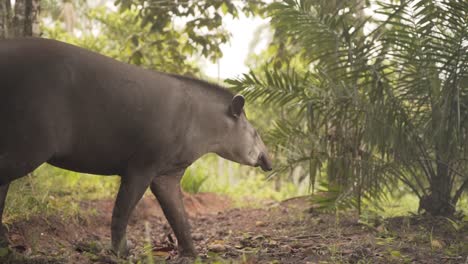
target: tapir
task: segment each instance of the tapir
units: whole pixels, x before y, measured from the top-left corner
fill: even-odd
[[[196,256],[189,225],[181,196],[180,181],[187,167],[206,153],[214,153],[226,159],[249,166],[258,166],[267,171],[272,170],[272,164],[262,139],[246,117],[244,110],[245,99],[218,85],[194,78],[144,69],[59,41],[37,38],[0,40],[0,221],[10,182],[31,172],[44,163],[72,171],[101,175],[120,175],[121,181],[112,214],[111,229],[111,247],[114,252],[122,256],[128,253],[126,235],[127,224],[132,211],[148,187],[156,197],[178,241],[179,256],[190,257]],[[7,243],[6,231],[2,228],[1,236],[3,243]]]

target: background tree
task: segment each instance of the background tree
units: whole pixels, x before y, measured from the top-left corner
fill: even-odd
[[[73,5],[74,4],[69,1],[64,1],[59,17],[60,18],[64,20],[65,26],[66,31],[73,34],[73,31],[75,27],[76,20],[77,18],[75,9]]]
[[[182,32],[187,41],[183,51],[191,55],[199,52],[205,57],[214,61],[222,56],[220,46],[229,40],[229,33],[222,28],[223,17],[230,15],[236,18],[241,11],[245,14],[259,14],[263,5],[263,1],[244,1],[216,0],[196,0],[198,1],[186,0],[175,1],[167,0],[156,1],[144,0],[116,0],[116,3],[122,11],[133,9],[138,10],[138,16],[141,20],[141,26],[148,29],[145,33],[163,35],[170,34],[175,30]]]
[[[14,6],[12,6],[10,0],[2,0],[0,3],[0,38],[16,37],[23,36],[37,36],[40,34],[39,29],[39,22],[40,0],[16,0]]]

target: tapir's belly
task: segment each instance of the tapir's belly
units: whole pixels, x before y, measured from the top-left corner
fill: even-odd
[[[116,109],[112,110],[113,114],[108,114],[92,107],[93,106],[89,105],[86,111],[94,112],[92,114],[88,113],[83,113],[79,108],[76,114],[72,116],[72,122],[65,124],[71,128],[64,128],[64,130],[70,129],[66,136],[62,138],[55,154],[48,162],[53,165],[64,169],[93,174],[110,175],[121,174],[125,172],[132,157],[144,143],[140,133],[144,128],[132,118],[137,113],[129,113],[125,114]]]
[[[77,172],[101,175],[119,175],[124,173],[125,169],[123,166],[126,162],[109,162],[109,160],[100,160],[100,162],[95,160],[79,159],[75,157],[67,157],[65,158],[53,158],[47,162],[52,165],[60,168]]]

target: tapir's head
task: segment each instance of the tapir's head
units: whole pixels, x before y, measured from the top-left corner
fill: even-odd
[[[225,158],[238,163],[251,166],[260,166],[264,171],[268,171],[272,170],[272,164],[268,154],[268,152],[260,136],[248,120],[243,109],[244,108],[245,100],[242,95],[235,95],[227,108],[226,106],[227,111],[225,117],[225,133],[223,137],[223,141],[219,146],[217,154]]]

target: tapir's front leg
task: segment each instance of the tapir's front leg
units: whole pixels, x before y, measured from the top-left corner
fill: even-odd
[[[191,236],[190,227],[183,203],[182,195],[180,187],[180,182],[183,172],[182,172],[175,176],[155,176],[150,185],[151,190],[159,202],[163,211],[177,238],[179,247],[179,255],[185,257],[195,257],[196,253]]]
[[[136,205],[141,198],[148,187],[153,177],[152,170],[135,170],[122,177],[120,186],[113,211],[112,217],[111,230],[112,249],[118,256],[127,254],[128,252],[127,248],[126,229],[131,214]]]

